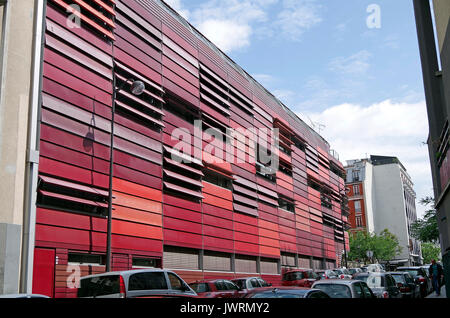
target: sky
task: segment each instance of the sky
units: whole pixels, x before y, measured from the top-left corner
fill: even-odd
[[[346,160],[366,158],[371,155],[397,156],[406,168],[413,181],[417,195],[416,205],[419,218],[426,209],[418,203],[419,199],[433,195],[431,172],[426,142],[428,135],[428,124],[419,52],[412,0],[406,0],[216,0],[165,0],[202,33],[309,125],[322,135],[339,154],[340,161],[345,164]]]

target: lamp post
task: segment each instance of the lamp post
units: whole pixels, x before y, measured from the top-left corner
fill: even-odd
[[[106,268],[106,272],[111,271],[111,263],[112,253],[111,248],[112,226],[112,211],[113,189],[113,170],[114,148],[114,132],[115,112],[115,108],[117,93],[121,91],[127,83],[131,83],[130,91],[133,95],[138,96],[144,92],[145,88],[145,84],[141,81],[130,78],[121,83],[120,87],[116,87],[116,78],[114,75],[113,84],[113,88],[111,125],[110,144],[110,151],[109,174],[109,197],[108,206],[107,229],[107,241]]]

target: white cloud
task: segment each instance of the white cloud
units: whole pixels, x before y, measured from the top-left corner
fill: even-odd
[[[372,54],[366,50],[363,50],[359,52],[352,55],[348,57],[338,57],[332,60],[329,64],[329,70],[337,72],[343,74],[358,75],[362,75],[366,74],[370,67],[369,61],[372,56]]]
[[[176,11],[184,18],[187,20],[189,20],[190,16],[190,12],[182,5],[181,0],[164,0],[164,2],[165,2]]]
[[[256,36],[265,39],[276,36],[295,41],[299,40],[304,32],[322,21],[319,15],[319,6],[315,0],[208,0],[194,8],[186,9],[181,0],[167,0],[167,2],[210,40],[222,50],[227,53],[250,46],[252,38]]]
[[[319,10],[321,7],[313,0],[283,0],[283,10],[278,15],[278,20],[275,24],[278,29],[280,30],[282,35],[290,40],[296,41],[300,40],[302,34],[309,29],[323,21],[319,14]]]
[[[427,114],[425,102],[412,103],[400,102],[395,102],[387,100],[367,107],[351,104],[344,104],[331,107],[321,112],[315,112],[299,114],[309,124],[309,117],[312,122],[323,125],[321,133],[334,149],[339,153],[340,159],[345,165],[345,160],[360,159],[372,155],[396,156],[403,163],[415,184],[418,199],[432,195],[432,181],[427,146],[422,143],[427,140],[428,130]],[[418,214],[423,215],[424,208],[417,203]]]

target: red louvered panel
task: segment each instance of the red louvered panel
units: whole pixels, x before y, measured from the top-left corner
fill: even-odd
[[[64,28],[64,31],[83,39],[96,47],[109,55],[113,54],[112,53],[112,44],[99,37],[95,35],[86,28],[67,28],[67,16],[62,13],[51,6],[47,6],[46,10],[47,20],[46,22],[47,26],[47,30],[51,32],[55,32],[54,29],[55,25],[59,25],[61,28],[56,32],[61,32]],[[60,38],[68,42],[69,44],[72,43],[69,36],[60,36]],[[76,45],[76,47],[82,47],[77,45]]]
[[[94,186],[102,188],[108,188],[108,176],[104,175],[84,169],[61,163],[41,156],[39,171],[45,173],[64,178],[80,182],[80,183],[91,184]]]
[[[61,101],[65,101],[80,108],[100,116],[106,119],[110,120],[111,114],[110,107],[100,103],[72,90],[71,89],[60,84],[47,78],[43,78],[43,92],[47,93],[57,99]]]
[[[99,173],[108,174],[109,172],[109,165],[107,161],[92,157],[81,153],[57,146],[56,145],[41,141],[40,146],[40,152],[42,156],[60,161],[69,164],[83,168],[99,172]]]
[[[68,4],[67,4],[61,0],[51,0],[68,12],[70,12],[75,16],[79,17],[81,20],[97,30],[101,33],[108,37],[109,39],[114,40],[114,36],[111,31],[101,26],[85,15],[81,13]],[[80,3],[85,3],[79,0],[74,0]],[[93,10],[89,10],[91,13],[96,11],[92,9]]]
[[[201,211],[201,207],[200,203],[198,203],[179,198],[168,194],[164,194],[164,204],[166,205],[170,205],[194,211]]]
[[[60,70],[49,64],[44,63],[43,74],[46,78],[48,78],[57,82],[66,83],[68,87],[87,96],[91,98],[107,105],[112,103],[112,99],[111,94],[101,90],[96,87],[81,80],[80,80],[73,76]]]
[[[176,246],[186,247],[193,248],[202,248],[202,236],[198,234],[177,231],[169,229],[163,229],[164,237],[164,245],[170,245],[172,244]]]
[[[233,211],[231,210],[224,209],[221,207],[214,206],[203,202],[202,206],[203,208],[203,212],[205,215],[207,214],[225,219],[232,220],[233,218]]]

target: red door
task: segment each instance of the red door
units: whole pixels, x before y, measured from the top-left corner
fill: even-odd
[[[55,271],[55,250],[50,249],[46,249],[36,248],[34,255],[33,284],[32,293],[44,295],[51,297],[55,296],[54,295],[54,289],[55,281],[54,283]]]

